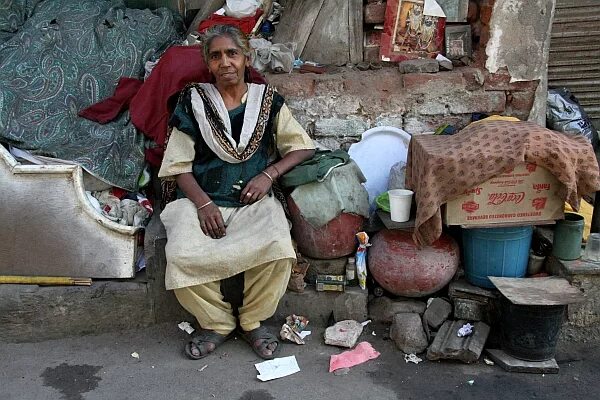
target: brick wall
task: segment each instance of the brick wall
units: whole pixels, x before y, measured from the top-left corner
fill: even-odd
[[[387,67],[380,70],[360,71],[343,69],[338,72],[320,75],[299,73],[270,75],[267,78],[285,98],[294,115],[313,137],[332,147],[345,147],[358,140],[364,131],[372,127],[387,125],[403,129],[412,135],[435,130],[439,125],[450,124],[462,129],[470,122],[472,113],[484,113],[516,116],[521,119],[527,119],[533,102],[537,81],[510,83],[510,76],[505,72],[492,75],[483,70],[469,67],[458,68],[452,71],[433,74],[401,74],[396,67]]]

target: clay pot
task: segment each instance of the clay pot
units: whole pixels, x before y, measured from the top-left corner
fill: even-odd
[[[323,259],[330,259],[339,258],[354,253],[358,245],[355,236],[357,232],[361,231],[365,218],[359,215],[346,213],[341,214],[322,227],[316,228],[309,224],[302,216],[299,209],[291,197],[288,197],[287,201],[291,216],[292,222],[292,236],[297,243],[298,250],[302,254],[312,258]]]
[[[444,233],[433,245],[418,249],[412,239],[411,233],[397,230],[381,230],[371,240],[372,245],[368,250],[368,264],[370,272],[379,285],[393,294],[409,297],[423,297],[438,291],[447,285],[457,271],[460,261],[459,245],[449,236]]]

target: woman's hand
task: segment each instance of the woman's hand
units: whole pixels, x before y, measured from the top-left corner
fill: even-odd
[[[201,228],[204,234],[214,239],[218,239],[224,237],[226,234],[226,229],[222,215],[217,205],[213,203],[211,203],[197,210],[198,216],[200,223]]]
[[[263,173],[259,173],[247,183],[241,193],[240,202],[244,204],[251,204],[263,198],[270,190],[272,185],[272,181],[267,175]]]

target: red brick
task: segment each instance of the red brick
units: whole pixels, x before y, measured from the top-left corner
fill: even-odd
[[[465,84],[463,76],[460,72],[453,72],[441,72],[434,74],[422,73],[411,73],[402,75],[403,83],[405,89],[410,90],[426,89],[429,86],[435,87],[437,85],[459,85],[463,86]]]
[[[365,46],[380,46],[381,44],[381,39],[382,31],[380,30],[371,30],[365,32]]]
[[[449,102],[449,110],[451,114],[484,113],[503,113],[506,108],[506,97],[503,91],[481,91],[477,92],[468,92],[469,96],[458,96]]]
[[[267,79],[278,91],[278,92],[284,96],[296,97],[307,96],[313,96],[315,92],[315,81],[313,76],[296,73],[290,74],[267,74]]]
[[[537,87],[538,81],[526,81],[510,82],[511,77],[509,73],[504,69],[493,74],[487,73],[486,75],[484,87],[485,90],[492,90],[521,91],[528,91],[535,90]]]
[[[364,61],[371,62],[380,61],[380,46],[370,46],[368,47],[364,47],[363,50],[364,58],[363,56]]]
[[[361,72],[355,71],[344,74],[344,86],[347,92],[362,96],[372,93],[397,93],[403,90],[401,74],[394,68],[384,68],[380,70],[373,70]]]
[[[381,3],[369,3],[365,6],[364,13],[364,22],[368,24],[376,24],[383,23],[385,20],[386,3]]]
[[[493,4],[481,4],[479,8],[480,18],[483,24],[488,25],[490,24],[493,8]]]
[[[515,92],[506,97],[510,97],[510,101],[507,101],[506,110],[505,114],[516,117],[523,120],[527,119],[532,109],[535,97],[535,90],[529,92]]]

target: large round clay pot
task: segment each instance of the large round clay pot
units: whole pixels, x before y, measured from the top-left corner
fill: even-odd
[[[460,260],[460,254],[458,244],[449,236],[444,234],[432,245],[419,249],[412,240],[411,233],[398,230],[381,230],[372,239],[372,245],[368,250],[368,264],[370,272],[379,285],[393,294],[409,297],[421,297],[434,293],[447,285],[457,271]]]
[[[338,258],[349,255],[356,251],[357,245],[355,236],[357,232],[361,231],[365,218],[359,215],[347,213],[343,213],[338,216],[323,226],[316,228],[309,224],[302,216],[298,207],[292,198],[288,197],[287,201],[292,221],[292,236],[297,243],[298,249],[300,253],[312,258],[323,259],[331,259]]]

